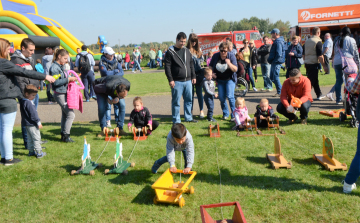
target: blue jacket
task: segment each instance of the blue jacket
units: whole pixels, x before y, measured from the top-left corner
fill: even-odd
[[[121,63],[119,63],[115,57],[115,55],[112,61],[108,60],[104,55],[102,55],[99,64],[99,69],[102,77],[114,75],[118,75],[123,76],[124,74],[124,72],[122,68]]]
[[[215,73],[216,64],[218,61],[220,56],[220,52],[218,52],[214,54],[209,65],[210,67],[211,65],[213,73]],[[227,52],[227,58],[230,59],[231,63],[237,67],[238,69],[238,66],[236,58],[234,54],[230,52]],[[234,72],[232,76],[232,80],[236,83],[237,83],[237,72]]]
[[[21,116],[21,121],[23,126],[37,126],[41,125],[40,119],[38,115],[37,111],[33,102],[25,98],[23,98],[19,100],[19,101],[22,106],[20,106]]]
[[[270,64],[281,64],[285,62],[285,50],[287,49],[287,45],[286,45],[284,40],[282,36],[281,36],[275,40],[271,48],[269,56],[268,61]]]
[[[298,60],[298,58],[302,58],[303,49],[300,44],[296,44],[298,45],[290,45],[290,47],[285,51],[286,59],[286,68],[299,68],[301,67],[301,63]],[[294,53],[294,56],[290,56],[289,53],[292,52]]]
[[[67,93],[68,81],[68,80],[67,76],[66,76],[62,66],[55,61],[54,62],[50,68],[49,74],[52,76],[59,74],[61,74],[61,77],[57,79],[53,84],[52,82],[52,88],[54,92],[61,93]]]
[[[35,65],[36,72],[37,71],[41,73],[44,73],[44,71],[43,67],[41,63],[39,63]]]

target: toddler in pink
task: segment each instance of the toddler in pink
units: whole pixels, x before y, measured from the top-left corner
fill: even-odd
[[[244,99],[239,97],[239,98],[236,99],[235,106],[236,107],[234,111],[233,112],[234,118],[235,116],[236,129],[238,129],[243,128],[246,123],[247,119],[251,119],[250,118],[248,114],[248,110],[246,106],[245,101]]]

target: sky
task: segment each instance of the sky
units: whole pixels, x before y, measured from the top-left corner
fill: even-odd
[[[39,15],[50,18],[58,22],[78,39],[86,44],[91,44],[96,43],[99,35],[104,35],[110,46],[114,46],[116,44],[127,45],[131,43],[136,44],[154,42],[175,41],[177,33],[182,31],[189,35],[193,28],[195,33],[206,33],[211,32],[213,24],[220,19],[224,19],[227,21],[239,21],[244,18],[249,18],[253,16],[260,18],[268,18],[273,22],[278,20],[289,21],[293,27],[297,24],[297,10],[302,9],[335,6],[342,5],[359,4],[359,0],[299,0],[295,1],[283,0],[270,1],[266,0],[248,1],[190,0],[175,1],[171,0],[125,0],[60,0],[33,0],[37,5]]]

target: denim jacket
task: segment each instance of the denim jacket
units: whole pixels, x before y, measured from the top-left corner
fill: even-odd
[[[67,76],[63,70],[63,66],[62,66],[55,61],[51,66],[50,69],[49,74],[52,76],[60,74],[62,75],[52,84],[52,88],[54,92],[59,93],[67,93],[68,81],[68,80]]]

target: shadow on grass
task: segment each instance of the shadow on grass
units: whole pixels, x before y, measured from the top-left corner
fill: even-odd
[[[298,164],[307,165],[312,165],[316,164],[320,166],[322,166],[319,162],[315,160],[311,157],[303,159],[297,158],[293,158],[292,161],[298,163]]]
[[[325,179],[328,179],[334,182],[340,183],[345,179],[342,173],[344,172],[341,170],[340,170],[338,171],[333,172],[333,174],[321,174],[320,176]]]
[[[109,179],[109,182],[120,185],[125,185],[130,183],[139,185],[144,184],[152,184],[153,182],[149,180],[152,176],[153,175],[150,170],[134,170],[130,167],[126,169],[128,170],[128,175],[123,175],[119,174],[116,178],[112,179]],[[111,166],[110,170],[112,168]]]
[[[241,186],[251,188],[251,189],[255,188],[265,190],[276,190],[288,192],[292,191],[307,190],[313,190],[319,192],[328,191],[338,193],[342,193],[342,185],[340,184],[331,188],[323,187],[315,185],[308,184],[301,182],[299,182],[295,179],[287,178],[283,177],[261,176],[232,175],[228,169],[221,169],[222,185],[226,185]],[[198,181],[207,182],[211,184],[218,184],[218,181],[213,179],[218,179],[219,177],[218,175],[202,173],[197,173],[196,178]]]
[[[153,204],[153,200],[155,196],[154,188],[153,190],[150,185],[146,185],[141,191],[131,202],[132,203],[143,204],[147,205],[151,205]]]
[[[247,156],[246,159],[251,162],[259,164],[263,164],[268,163],[270,164],[268,160],[265,156],[263,157],[255,157]]]
[[[80,166],[77,166],[69,164],[68,165],[60,166],[62,168],[66,170],[66,172],[70,173],[68,174],[70,175],[72,170],[76,170],[80,169]]]

